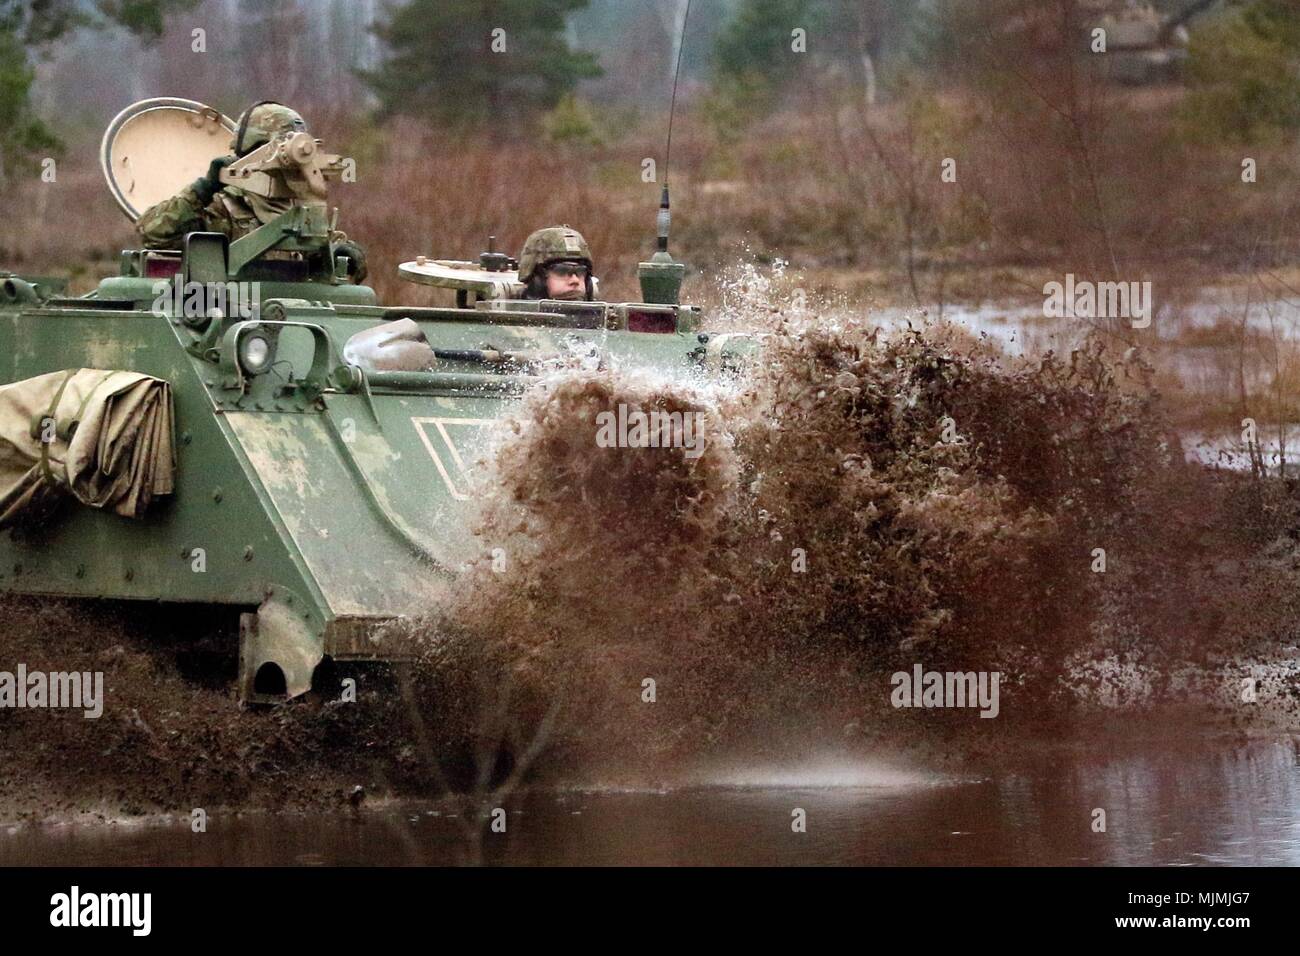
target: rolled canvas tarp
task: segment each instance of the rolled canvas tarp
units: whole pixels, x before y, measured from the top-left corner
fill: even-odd
[[[142,516],[156,497],[173,493],[175,467],[171,386],[167,382],[136,372],[75,369],[51,373],[0,387],[0,529],[39,518],[68,494],[83,504],[135,518]]]

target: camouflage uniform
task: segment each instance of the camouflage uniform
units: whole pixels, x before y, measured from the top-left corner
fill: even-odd
[[[197,231],[219,232],[234,240],[250,232],[287,210],[293,204],[291,199],[269,200],[263,197],[249,195],[233,186],[224,186],[206,206],[201,202],[200,189],[193,183],[175,196],[148,209],[139,219],[136,226],[147,248],[179,248],[185,234]]]
[[[179,194],[146,210],[135,224],[147,248],[178,248],[187,233],[197,231],[219,232],[234,240],[250,232],[289,209],[294,202],[291,198],[272,200],[249,194],[233,186],[224,186],[204,176],[182,190]],[[241,116],[238,133],[232,147],[237,156],[243,156],[268,142],[279,133],[306,129],[305,123],[298,113],[278,103],[261,103],[247,109]]]

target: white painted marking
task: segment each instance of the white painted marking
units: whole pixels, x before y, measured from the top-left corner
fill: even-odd
[[[495,424],[495,420],[439,417],[413,417],[411,420],[453,499],[459,501],[470,500],[471,494],[456,487],[456,483],[434,444],[425,425],[433,425],[449,452],[452,463],[462,477],[468,475],[468,469],[449,433],[446,426],[451,425],[473,426],[481,428]]]

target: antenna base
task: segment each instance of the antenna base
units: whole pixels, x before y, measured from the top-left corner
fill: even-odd
[[[680,301],[680,291],[686,268],[684,264],[674,261],[668,253],[662,251],[655,254],[650,261],[638,263],[638,276],[641,288],[643,302],[650,304],[678,305]]]

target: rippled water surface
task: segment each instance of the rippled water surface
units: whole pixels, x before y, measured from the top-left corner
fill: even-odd
[[[755,769],[728,774],[714,785],[661,791],[607,790],[535,791],[506,798],[506,833],[485,832],[480,847],[468,836],[464,808],[444,802],[410,802],[349,814],[212,814],[206,834],[192,834],[187,824],[129,824],[10,828],[0,834],[0,864],[248,864],[445,864],[472,861],[528,865],[581,864],[1092,865],[1299,864],[1300,860],[1300,744],[1289,739],[1166,750],[1156,744],[1121,756],[1092,755],[1080,746],[1026,757],[1015,770],[967,778],[863,764],[812,768],[806,771]],[[1093,832],[1094,810],[1106,810],[1106,832]],[[791,829],[796,808],[806,812],[806,833]]]

